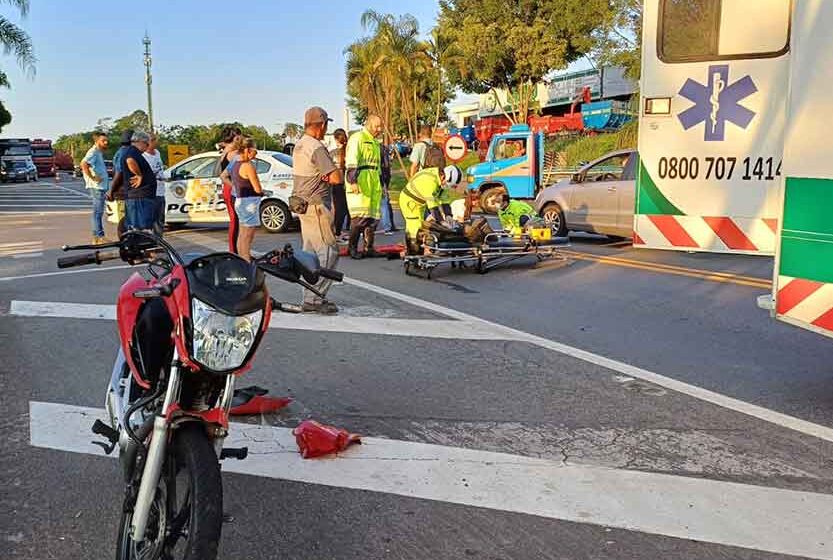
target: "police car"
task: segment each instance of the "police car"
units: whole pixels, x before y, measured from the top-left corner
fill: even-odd
[[[166,224],[179,225],[194,223],[219,223],[228,222],[228,215],[222,195],[222,184],[214,169],[220,156],[217,152],[204,152],[185,159],[165,171]],[[287,201],[293,190],[292,157],[279,152],[259,150],[253,162],[263,188],[263,197],[260,209],[262,227],[272,233],[285,232],[294,221]]]

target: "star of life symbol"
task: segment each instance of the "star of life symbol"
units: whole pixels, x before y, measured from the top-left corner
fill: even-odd
[[[695,104],[678,115],[684,129],[687,130],[701,123],[705,125],[704,141],[725,141],[726,121],[730,122],[745,130],[754,118],[756,113],[741,105],[740,101],[759,91],[749,75],[729,85],[729,65],[715,65],[709,67],[707,81],[705,85],[689,78],[678,93]]]

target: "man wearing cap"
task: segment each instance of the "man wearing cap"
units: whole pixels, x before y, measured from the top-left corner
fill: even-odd
[[[125,152],[121,168],[126,196],[126,210],[129,228],[151,230],[155,221],[156,176],[142,153],[148,149],[150,142],[150,137],[146,132],[138,131],[131,136],[131,145]]]
[[[351,258],[357,258],[378,256],[374,249],[374,241],[376,225],[381,216],[381,207],[382,191],[380,171],[381,153],[378,138],[382,132],[382,121],[378,115],[369,115],[363,129],[355,133],[349,138],[346,149],[346,185],[348,206],[351,218],[351,227],[348,247]],[[365,254],[358,253],[358,241],[363,232],[365,237]]]
[[[333,226],[332,201],[332,186],[343,183],[342,172],[335,164],[322,140],[327,132],[328,122],[332,121],[325,110],[320,107],[311,107],[304,114],[304,135],[296,144],[292,155],[294,179],[293,198],[301,199],[304,203],[299,206],[293,203],[293,210],[299,215],[303,245],[303,250],[317,253],[321,267],[334,268],[338,260],[338,248]],[[334,314],[338,312],[337,306],[325,298],[305,289],[302,307],[304,312]],[[322,278],[315,287],[325,297],[333,281]]]

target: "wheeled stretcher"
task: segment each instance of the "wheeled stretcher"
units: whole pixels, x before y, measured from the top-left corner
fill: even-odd
[[[403,258],[405,274],[419,276],[422,272],[429,280],[433,270],[439,266],[447,264],[453,267],[472,268],[482,275],[494,268],[522,258],[533,256],[537,263],[547,259],[567,260],[559,251],[559,248],[570,245],[567,237],[544,239],[539,239],[528,233],[513,236],[503,232],[487,233],[482,243],[472,243],[460,240],[442,241],[434,234],[425,235],[420,246],[422,250],[421,254],[407,255]]]

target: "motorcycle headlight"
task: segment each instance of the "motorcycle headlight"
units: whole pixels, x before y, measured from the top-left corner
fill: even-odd
[[[224,371],[240,367],[254,344],[260,329],[263,314],[262,310],[242,316],[231,316],[224,314],[198,299],[192,299],[193,338],[193,358],[210,369],[217,371]]]

